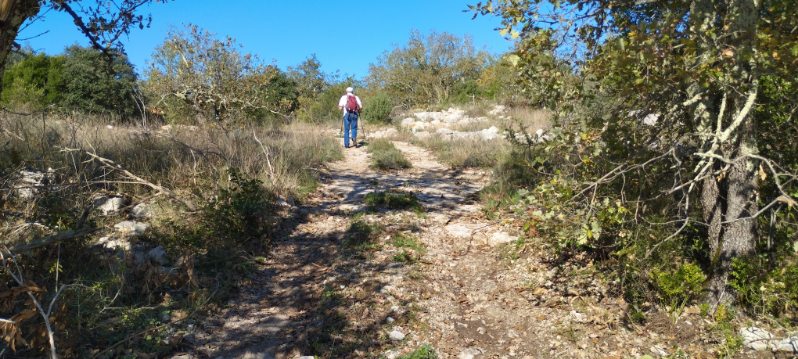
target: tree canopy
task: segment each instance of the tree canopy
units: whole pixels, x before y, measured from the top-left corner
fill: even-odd
[[[262,64],[256,56],[242,53],[237,43],[230,36],[222,40],[192,24],[184,31],[171,33],[168,39],[155,51],[148,74],[147,90],[155,100],[155,106],[163,108],[167,113],[182,114],[191,113],[203,120],[219,120],[240,119],[249,115],[276,115],[282,117],[295,109],[297,94],[291,80],[275,66]]]
[[[415,30],[406,45],[383,54],[378,61],[370,66],[367,82],[370,88],[383,90],[397,103],[409,105],[418,104],[442,104],[459,91],[467,91],[468,85],[473,85],[488,62],[488,54],[475,50],[469,38],[461,38],[448,33],[431,33],[425,36]]]

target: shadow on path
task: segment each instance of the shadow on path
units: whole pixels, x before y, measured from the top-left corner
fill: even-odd
[[[353,218],[365,210],[362,197],[371,192],[398,189],[414,193],[428,213],[443,213],[451,218],[459,215],[459,208],[472,202],[479,187],[440,165],[424,166],[407,171],[379,173],[368,168],[365,149],[347,149],[345,160],[334,164],[322,178],[323,186],[301,207],[296,209],[294,217],[285,221],[275,237],[274,246],[268,259],[223,311],[199,326],[195,335],[187,339],[187,354],[182,357],[231,358],[292,358],[302,355],[316,355],[322,357],[377,357],[390,342],[384,328],[389,312],[377,308],[386,306],[384,291],[391,286],[391,278],[401,278],[406,269],[404,264],[388,260],[377,260],[368,252],[347,246]]]

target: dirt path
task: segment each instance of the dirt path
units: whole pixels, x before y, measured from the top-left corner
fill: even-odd
[[[331,164],[319,191],[297,210],[297,218],[283,228],[269,259],[220,315],[200,325],[187,338],[187,351],[176,358],[296,358],[302,356],[335,357],[394,358],[429,344],[441,358],[471,358],[606,357],[648,354],[647,344],[640,339],[641,352],[619,350],[632,335],[622,328],[608,311],[621,305],[605,298],[601,302],[583,299],[579,292],[569,296],[564,284],[589,282],[592,278],[558,278],[558,273],[532,256],[515,257],[512,230],[486,219],[475,197],[488,178],[479,171],[453,171],[438,163],[428,151],[406,143],[394,143],[413,163],[411,170],[381,174],[368,167],[368,155],[364,148],[346,150],[344,160]],[[424,214],[411,211],[367,211],[362,200],[367,193],[389,189],[413,192],[424,207]],[[399,238],[420,243],[411,250]],[[566,295],[552,295],[558,285]]]

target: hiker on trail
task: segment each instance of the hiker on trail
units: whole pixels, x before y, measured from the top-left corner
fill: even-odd
[[[340,98],[338,105],[339,109],[343,110],[343,131],[344,147],[349,148],[351,139],[354,147],[359,147],[357,140],[357,124],[359,113],[363,108],[362,103],[359,97],[355,95],[352,87],[348,87],[346,90],[346,94]],[[351,138],[350,135],[350,130],[351,132]]]

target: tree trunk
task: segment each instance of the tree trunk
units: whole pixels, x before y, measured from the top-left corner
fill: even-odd
[[[2,88],[2,75],[4,71],[6,60],[13,46],[20,27],[27,19],[35,15],[39,12],[40,6],[38,0],[0,0],[0,91]]]
[[[727,284],[732,262],[736,258],[749,256],[754,253],[757,232],[756,219],[751,217],[758,211],[756,196],[758,185],[756,175],[758,162],[749,156],[758,153],[751,109],[757,93],[757,78],[753,59],[758,11],[755,0],[728,0],[719,2],[718,7],[728,9],[723,19],[719,19],[723,24],[724,34],[728,40],[714,51],[736,51],[728,61],[732,61],[727,74],[728,85],[718,91],[732,110],[721,114],[725,106],[720,106],[719,112],[710,117],[720,118],[714,127],[703,120],[704,130],[715,127],[711,138],[716,146],[710,151],[724,160],[714,159],[713,171],[726,167],[725,171],[704,180],[701,199],[704,220],[708,227],[708,240],[712,269],[708,292],[715,304],[734,302],[734,293],[729,292]]]

